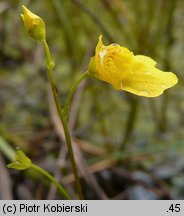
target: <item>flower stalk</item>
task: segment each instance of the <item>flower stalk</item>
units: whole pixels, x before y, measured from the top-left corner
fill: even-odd
[[[57,87],[56,89],[53,73],[53,69],[55,65],[55,64],[51,57],[50,50],[46,41],[47,40],[41,40],[41,43],[45,51],[46,57],[46,62],[48,70],[48,75],[54,98],[54,99],[61,122],[63,126],[66,142],[68,149],[68,151],[72,167],[75,178],[77,190],[78,190],[79,198],[82,199],[83,199],[82,187],[81,188],[80,180],[78,175],[77,168],[75,161],[72,145],[71,138],[69,130],[66,119],[63,114],[63,110],[60,103],[58,96]],[[73,94],[73,91],[72,91],[69,97],[68,102],[70,105],[70,100],[69,100]],[[75,90],[78,85],[81,82],[77,82],[77,83],[74,89]]]
[[[53,183],[55,184],[55,185],[63,196],[68,200],[71,200],[71,197],[68,193],[56,179],[49,173],[45,170],[38,166],[32,163],[30,167],[31,168],[38,172],[42,174],[46,177]]]
[[[15,155],[15,161],[7,165],[8,168],[10,168],[18,170],[26,170],[31,168],[42,174],[46,177],[53,183],[54,183],[60,192],[62,196],[64,196],[67,200],[71,200],[71,196],[68,193],[63,187],[50,173],[38,166],[32,163],[32,162],[25,154],[22,150],[18,149],[17,148]]]
[[[85,72],[82,74],[81,75],[79,78],[73,85],[70,89],[65,101],[65,103],[63,111],[63,115],[66,120],[68,119],[68,115],[70,110],[71,102],[73,96],[78,86],[81,82],[83,80],[87,77],[89,76],[89,74],[87,70],[86,72]]]

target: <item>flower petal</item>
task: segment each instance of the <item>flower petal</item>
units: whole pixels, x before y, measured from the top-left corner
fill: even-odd
[[[151,58],[143,55],[137,55],[134,57],[136,61],[149,65],[156,66],[157,63]]]
[[[160,95],[164,92],[163,91],[173,86],[177,83],[178,79],[177,79],[176,75],[171,72],[162,72],[161,70],[154,68],[150,68],[146,70],[139,70],[135,71],[134,75],[130,74],[125,77],[124,75],[124,79],[121,81],[120,88],[122,90],[124,90],[140,96],[151,97],[155,97]]]

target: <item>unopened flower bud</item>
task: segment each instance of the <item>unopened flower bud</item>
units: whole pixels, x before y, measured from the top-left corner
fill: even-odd
[[[40,17],[33,13],[24,6],[22,6],[23,12],[23,14],[21,14],[22,20],[23,20],[26,31],[30,37],[31,37],[36,40],[40,41],[45,39],[45,24],[43,20]]]
[[[16,152],[15,157],[15,161],[7,165],[8,168],[11,168],[19,170],[25,170],[31,167],[32,162],[31,161],[25,154],[24,152],[18,149]]]

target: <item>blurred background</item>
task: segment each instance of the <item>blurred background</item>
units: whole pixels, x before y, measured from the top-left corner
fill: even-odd
[[[65,100],[68,91],[74,82],[87,68],[90,57],[94,55],[94,50],[101,33],[105,44],[117,43],[130,49],[136,54],[148,55],[158,62],[158,67],[165,71],[173,71],[178,77],[179,81],[176,86],[168,90],[158,98],[146,98],[135,96],[125,92],[116,91],[108,84],[90,77],[80,84],[73,98],[69,121],[77,163],[81,178],[85,199],[184,199],[184,96],[183,81],[184,63],[183,59],[184,45],[184,0],[73,0],[50,0],[36,1],[0,0],[0,199],[63,199],[54,186],[42,176],[32,171],[20,171],[7,169],[6,164],[10,162],[16,147],[22,149],[32,160],[36,164],[52,173],[67,189],[76,200],[76,193],[73,187],[74,181],[61,126],[57,114],[51,93],[48,87],[47,71],[45,65],[44,53],[41,45],[26,35],[20,15],[22,11],[21,7],[22,3],[45,20],[47,31],[47,40],[52,52],[56,65],[54,73],[61,103]]]

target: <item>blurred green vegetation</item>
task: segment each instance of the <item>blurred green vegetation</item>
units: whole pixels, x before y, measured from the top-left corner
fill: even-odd
[[[116,160],[122,166],[128,170],[137,169],[150,170],[154,167],[166,164],[170,159],[170,154],[177,158],[183,157],[184,143],[184,101],[183,86],[184,78],[183,74],[184,68],[183,54],[184,46],[184,15],[183,11],[184,5],[184,0],[145,0],[139,1],[131,0],[50,0],[36,1],[0,0],[0,135],[13,147],[18,146],[25,150],[35,161],[46,160],[56,160],[58,156],[57,151],[60,147],[54,128],[49,107],[48,86],[44,54],[41,46],[26,35],[20,16],[22,3],[35,13],[42,17],[46,24],[47,30],[47,40],[56,62],[55,75],[61,102],[65,99],[67,93],[73,83],[81,73],[86,70],[90,57],[94,55],[94,51],[99,35],[102,34],[106,44],[117,43],[130,49],[136,54],[146,54],[158,62],[158,67],[166,71],[172,71],[178,76],[179,80],[178,84],[157,98],[146,98],[135,96],[125,92],[115,91],[110,85],[92,78],[87,79],[75,94],[73,102],[69,121],[72,132],[72,136],[88,143],[93,147],[103,148],[103,155],[93,155],[83,152],[88,163],[93,164],[105,159]],[[179,198],[184,196],[175,192],[175,198]],[[175,178],[171,185],[178,187]],[[184,168],[184,163],[180,166]]]

